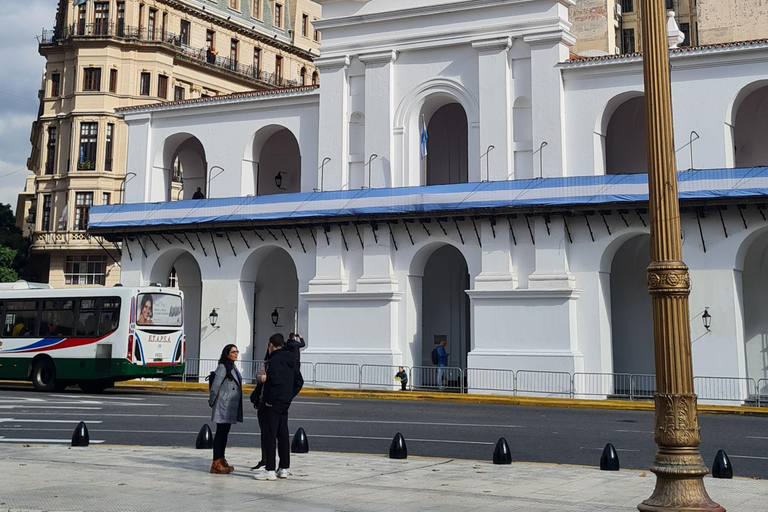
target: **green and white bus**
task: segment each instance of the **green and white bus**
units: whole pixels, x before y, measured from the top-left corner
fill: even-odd
[[[54,391],[76,384],[86,392],[99,392],[119,381],[143,377],[158,378],[184,374],[185,350],[183,293],[176,289],[156,286],[99,288],[53,289],[49,285],[19,282],[0,284],[0,317],[3,321],[0,331],[0,379],[30,380],[38,391]]]

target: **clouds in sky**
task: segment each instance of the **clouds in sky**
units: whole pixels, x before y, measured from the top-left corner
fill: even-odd
[[[26,161],[31,152],[30,136],[32,123],[36,118],[39,103],[37,97],[46,60],[39,55],[36,35],[41,34],[43,28],[51,28],[54,23],[58,0],[27,0],[7,5],[5,0],[3,4],[3,13],[0,17],[0,47],[3,51],[3,61],[0,70],[0,203],[9,203],[15,212],[18,193],[23,190],[26,178],[30,173],[26,168]]]

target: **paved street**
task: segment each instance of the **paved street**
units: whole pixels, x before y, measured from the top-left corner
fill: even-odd
[[[655,449],[652,437],[653,412],[577,409],[421,401],[362,400],[332,398],[312,398],[299,396],[292,407],[290,429],[304,428],[308,434],[312,451],[385,454],[395,432],[403,432],[411,455],[479,460],[489,460],[498,437],[507,438],[515,461],[597,465],[604,444],[611,441],[617,448],[623,468],[648,469]],[[24,388],[0,387],[0,443],[68,444],[77,421],[86,420],[93,444],[159,446],[193,446],[198,431],[210,418],[205,394],[190,392],[162,393],[121,389],[110,390],[101,395],[86,395],[74,389],[52,394],[36,393]],[[733,415],[700,415],[703,438],[702,454],[708,467],[718,449],[724,449],[731,459],[737,475],[768,478],[768,418]],[[230,446],[259,447],[258,428],[254,411],[246,401],[246,419],[244,424],[234,427],[230,436]]]

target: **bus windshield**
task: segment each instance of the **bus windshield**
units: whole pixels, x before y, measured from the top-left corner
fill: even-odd
[[[182,327],[182,301],[181,296],[162,293],[145,293],[138,296],[136,319],[137,326],[149,326]]]

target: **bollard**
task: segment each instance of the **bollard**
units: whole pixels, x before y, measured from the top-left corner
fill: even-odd
[[[213,445],[213,435],[211,430],[208,424],[204,424],[197,436],[196,443],[196,449],[212,449]]]
[[[503,437],[498,440],[493,455],[493,464],[511,464],[512,460],[510,448],[506,440]]]
[[[618,456],[614,447],[610,442],[605,447],[602,453],[600,461],[600,469],[606,471],[619,471],[620,467],[619,460]]]
[[[407,448],[405,440],[401,433],[398,432],[394,437],[389,449],[389,458],[394,459],[407,459]]]
[[[81,421],[76,428],[74,432],[72,437],[71,446],[76,447],[85,447],[89,446],[89,435],[88,430],[85,423]]]
[[[299,427],[294,436],[291,446],[291,453],[295,453],[302,454],[309,452],[309,444],[308,439],[306,433],[303,428]]]
[[[719,450],[716,455],[712,467],[712,475],[714,478],[731,479],[733,476],[733,471],[731,463],[727,455],[723,450]]]

